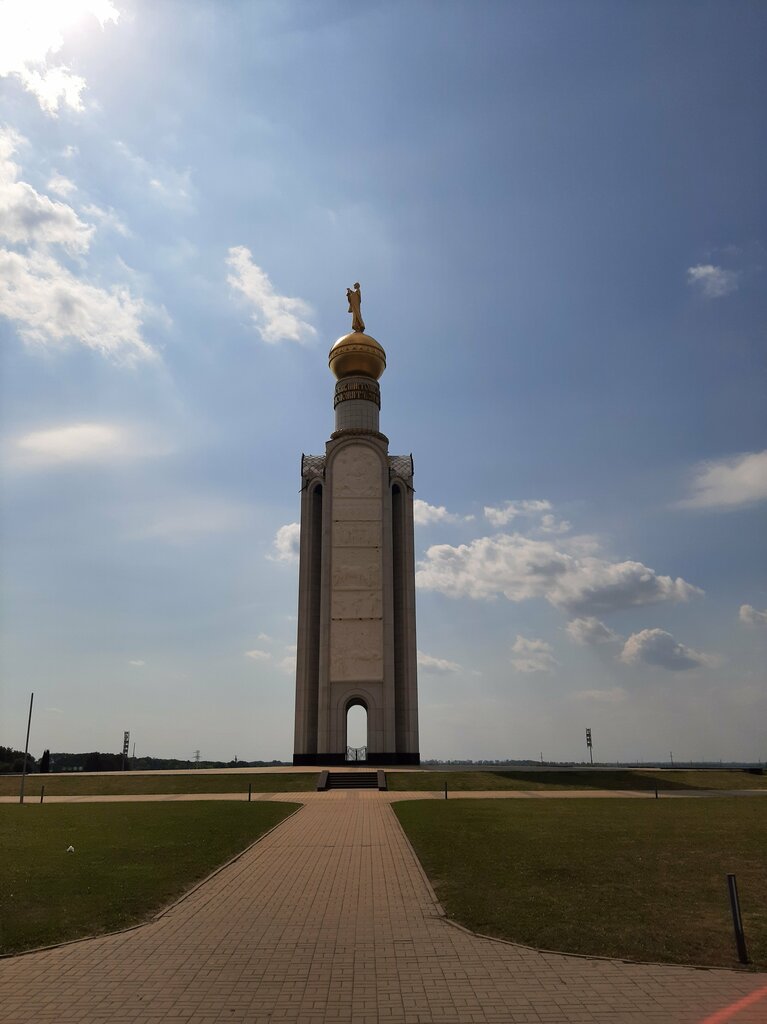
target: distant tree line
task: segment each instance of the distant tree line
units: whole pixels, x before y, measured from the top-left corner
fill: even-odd
[[[0,773],[19,773],[23,771],[24,757],[24,752],[16,750],[10,747],[0,746]],[[27,761],[27,771],[34,771],[37,762],[34,757],[28,754]]]
[[[123,770],[123,755],[96,751],[80,753],[54,752],[46,750],[38,761],[30,753],[27,758],[27,773],[92,772],[106,772]],[[125,757],[124,770],[148,771],[165,770],[187,770],[195,768],[256,767],[278,766],[290,763],[276,760],[268,761],[257,760],[245,761],[236,758],[228,762],[208,760],[201,760],[196,763],[190,760],[144,756],[136,758]],[[24,752],[0,745],[0,774],[23,772]]]

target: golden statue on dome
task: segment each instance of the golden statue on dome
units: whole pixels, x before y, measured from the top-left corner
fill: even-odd
[[[365,324],[362,318],[361,311],[361,292],[359,282],[356,282],[353,289],[347,287],[348,310],[352,315],[352,332],[365,333]]]
[[[363,376],[378,380],[386,368],[386,354],[379,342],[365,333],[365,324],[361,315],[361,294],[360,285],[357,281],[352,288],[347,288],[348,311],[352,314],[352,331],[335,342],[329,353],[329,367],[338,380],[351,376]]]

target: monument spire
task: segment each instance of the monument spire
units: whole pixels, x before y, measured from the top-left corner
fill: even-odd
[[[294,764],[341,765],[347,758],[347,713],[352,706],[362,706],[367,714],[367,760],[380,765],[419,764],[412,456],[389,456],[387,438],[379,431],[380,399],[379,379],[386,368],[386,354],[380,343],[366,333],[361,314],[360,282],[346,290],[353,331],[336,341],[329,353],[329,366],[336,379],[334,394],[335,426],[323,455],[303,455],[301,466],[302,486]]]
[[[386,367],[386,354],[380,343],[363,331],[365,326],[360,313],[361,294],[359,282],[347,290],[349,310],[352,314],[352,332],[339,339],[332,347],[329,353],[329,366],[337,381],[334,395],[335,429],[330,439],[354,433],[359,435],[367,433],[387,441],[383,434],[379,434],[380,388],[378,382]]]

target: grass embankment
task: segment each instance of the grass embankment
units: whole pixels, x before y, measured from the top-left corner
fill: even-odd
[[[521,771],[507,770],[387,773],[388,789],[396,791],[441,791],[447,781],[449,791],[542,790],[595,789],[614,790],[665,791],[767,789],[767,775],[758,775],[736,770],[668,770],[664,771],[642,770],[607,770],[577,769],[565,771]]]
[[[299,805],[288,803],[225,803],[201,802],[180,804],[103,804],[0,807],[0,953],[8,953],[122,928],[147,919],[290,814]],[[71,844],[76,852],[65,852]]]
[[[729,871],[737,875],[749,953],[755,966],[767,968],[767,876],[764,869],[767,846],[767,802],[761,799],[710,799],[697,801],[635,801],[631,800],[402,802],[393,805],[448,915],[475,931],[546,949],[657,962],[738,966],[725,878]]]
[[[247,793],[249,783],[255,792],[301,792],[315,790],[318,773],[202,774],[193,771],[187,774],[159,773],[155,775],[132,775],[129,771],[82,776],[67,773],[27,776],[25,787],[26,799],[32,802],[40,796],[41,786],[45,785],[45,796],[62,795],[130,795],[197,793]],[[0,776],[0,796],[19,796],[20,776]]]
[[[388,788],[394,791],[441,791],[446,780],[450,791],[607,789],[612,790],[678,790],[683,791],[713,789],[767,789],[767,775],[756,775],[741,771],[713,770],[709,771],[677,770],[673,771],[621,770],[598,771],[583,769],[567,771],[433,771],[387,772]],[[66,773],[28,776],[26,782],[26,798],[31,802],[38,798],[43,784],[46,796],[131,795],[204,793],[247,793],[249,783],[255,792],[303,792],[315,790],[319,772],[293,773],[233,773],[207,774],[191,771],[183,774],[165,773],[146,775],[119,772],[84,775]],[[17,776],[0,776],[0,796],[18,796],[21,779]]]

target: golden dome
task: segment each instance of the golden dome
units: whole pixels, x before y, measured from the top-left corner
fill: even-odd
[[[337,340],[329,352],[329,367],[337,379],[358,375],[369,377],[377,381],[386,368],[386,356],[383,347],[373,338],[361,332],[353,332]]]

